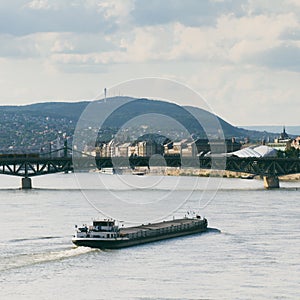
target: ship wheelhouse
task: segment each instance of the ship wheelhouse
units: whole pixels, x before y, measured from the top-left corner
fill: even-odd
[[[91,237],[100,238],[117,238],[119,235],[119,230],[117,225],[116,225],[114,220],[103,220],[99,221],[95,220],[94,219],[93,224],[89,230],[89,232]]]
[[[79,238],[93,238],[114,239],[118,237],[119,237],[119,228],[115,223],[115,221],[111,220],[102,220],[100,221],[94,220],[91,226],[87,227],[88,226],[84,226],[80,228],[77,228],[76,233],[76,237]]]
[[[116,231],[117,227],[118,228],[115,224],[115,221],[109,221],[111,220],[105,221],[107,220],[102,221],[98,221],[94,220],[93,222],[92,229],[94,231]]]

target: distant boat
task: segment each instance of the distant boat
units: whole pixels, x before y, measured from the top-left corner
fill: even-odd
[[[123,227],[119,228],[114,220],[106,219],[108,220],[94,220],[91,226],[75,227],[76,231],[72,241],[75,245],[104,249],[115,249],[133,246],[182,236],[205,232],[208,224],[206,219],[198,215],[195,217],[178,219],[169,221],[165,221],[157,223],[150,223],[146,225],[143,224],[135,227]]]
[[[134,171],[133,170],[132,175],[136,175],[141,176],[145,175],[147,173],[144,171]]]
[[[103,168],[97,172],[99,172],[99,173],[112,175],[116,173],[115,172],[114,168]]]
[[[243,175],[242,174],[241,179],[254,179],[255,175]]]

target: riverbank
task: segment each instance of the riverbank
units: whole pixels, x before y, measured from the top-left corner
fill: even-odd
[[[293,174],[282,176],[279,177],[280,181],[300,181],[300,173],[296,174]]]
[[[116,173],[125,175],[126,174],[142,175],[165,176],[187,176],[210,177],[216,177],[231,178],[254,179],[260,179],[260,176],[241,172],[236,172],[224,170],[213,170],[213,171],[205,169],[201,169],[172,167],[151,167],[150,169],[143,167],[136,167],[133,173],[132,169],[126,168],[116,171]],[[280,181],[293,182],[300,181],[300,173],[296,174],[293,174],[281,176],[279,177]],[[104,169],[100,173],[113,174],[112,169]]]
[[[213,177],[236,178],[251,179],[255,178],[258,179],[261,177],[258,175],[253,177],[251,174],[240,172],[224,171],[212,170],[214,171],[203,169],[183,168],[165,167],[153,167],[149,170],[145,168],[137,168],[137,171],[144,172],[144,174],[151,175],[174,176],[190,176],[209,177]],[[300,181],[300,173],[296,174],[293,174],[281,176],[279,177],[280,181]]]

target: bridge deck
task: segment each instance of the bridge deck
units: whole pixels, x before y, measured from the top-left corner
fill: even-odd
[[[133,168],[137,166],[145,166],[147,167],[162,166],[162,161],[161,157],[156,160],[151,157],[151,166],[149,166],[149,157],[132,157],[134,158],[118,157],[111,158],[107,157],[100,158],[84,157],[75,157],[72,161],[72,157],[30,157],[0,158],[0,174],[12,175],[14,176],[29,177],[61,172],[66,172],[76,170],[89,170],[97,168],[119,168],[124,167]],[[207,169],[218,170],[226,170],[264,176],[279,176],[300,173],[300,159],[272,158],[252,158],[222,157],[214,157],[213,159],[209,157],[200,158],[196,157],[185,157],[181,158],[178,156],[164,156],[165,165],[169,167],[183,167]]]

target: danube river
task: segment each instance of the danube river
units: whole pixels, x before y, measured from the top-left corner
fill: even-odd
[[[282,189],[265,191],[261,180],[228,179],[208,178],[176,177],[157,178],[153,176],[137,176],[97,175],[96,181],[102,180],[99,185],[93,183],[93,174],[82,174],[79,180],[72,174],[57,174],[32,179],[35,189],[28,191],[19,190],[19,179],[1,175],[0,200],[1,221],[0,240],[0,299],[187,299],[299,299],[300,257],[300,182],[281,183]],[[81,247],[77,248],[72,245],[71,240],[75,224],[87,223],[102,211],[118,218],[123,215],[126,222],[163,218],[167,215],[177,218],[198,209],[209,220],[209,226],[220,229],[221,233],[212,232],[163,241],[125,249],[104,251]]]

